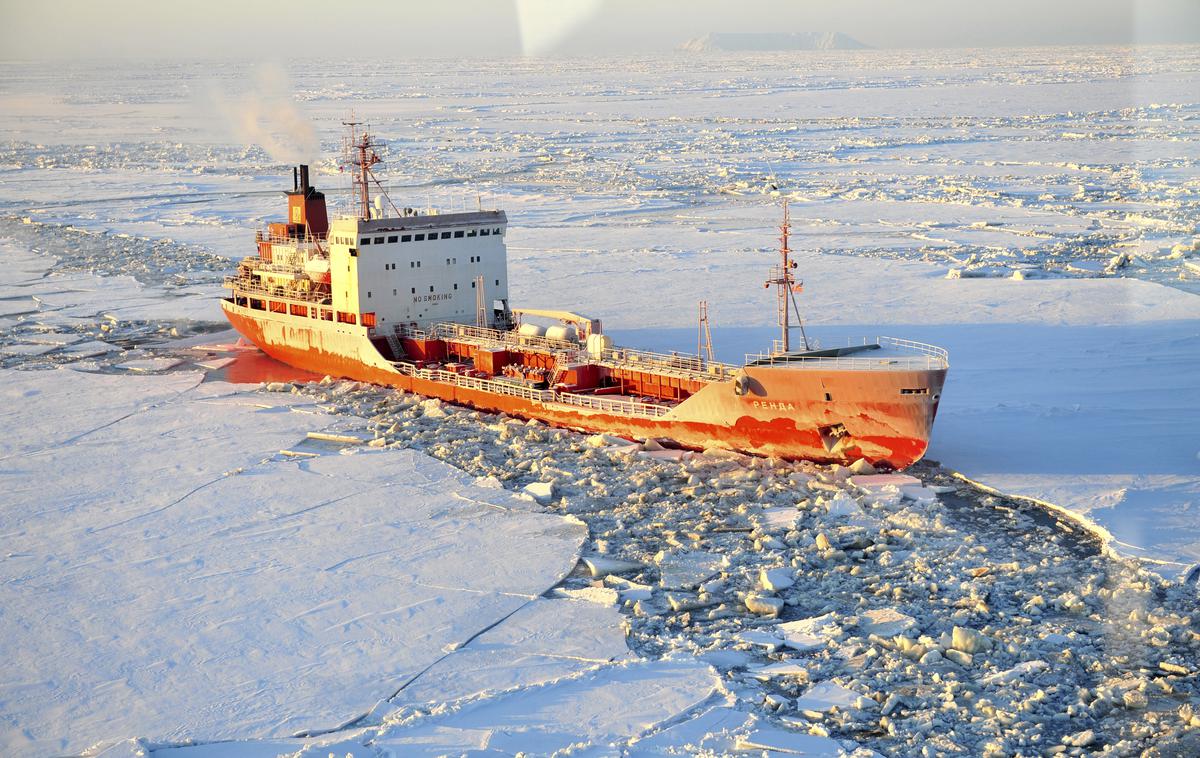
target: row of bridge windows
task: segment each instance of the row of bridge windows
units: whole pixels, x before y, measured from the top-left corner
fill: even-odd
[[[429,241],[441,239],[462,238],[471,238],[502,234],[502,227],[422,233],[413,233],[397,235],[382,235],[370,237],[363,237],[356,242],[358,246]],[[356,245],[354,237],[336,236],[332,239],[335,244]]]

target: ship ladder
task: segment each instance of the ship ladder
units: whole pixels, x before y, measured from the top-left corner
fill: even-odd
[[[393,334],[384,335],[392,352],[392,360],[397,361],[401,360],[405,357],[406,353],[398,337]]]

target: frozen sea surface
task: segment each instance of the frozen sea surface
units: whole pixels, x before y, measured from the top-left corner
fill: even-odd
[[[793,197],[799,246],[829,253],[928,260],[966,275],[1135,276],[1195,290],[1200,272],[1185,264],[1197,256],[1197,47],[902,52],[862,51],[730,54],[698,60],[686,55],[576,61],[414,62],[307,61],[284,74],[237,63],[146,67],[7,64],[0,152],[2,209],[104,229],[203,241],[234,257],[245,243],[232,222],[261,222],[273,212],[288,159],[310,159],[322,184],[341,186],[334,157],[342,119],[353,108],[389,143],[389,178],[406,205],[474,205],[479,194],[517,212],[517,228],[555,216],[552,199],[600,198],[603,211],[578,209],[571,223],[584,226],[618,215],[674,212],[677,227],[694,227],[686,213],[714,203],[759,209],[765,195]],[[284,119],[269,116],[296,97],[316,130],[289,140]],[[249,135],[235,126],[247,113],[262,116],[261,134]],[[241,142],[256,135],[272,153]],[[291,75],[292,92],[277,89]],[[43,126],[54,119],[53,140]]]
[[[218,277],[251,248],[251,231],[279,214],[290,162],[306,159],[336,207],[349,200],[335,157],[341,119],[353,108],[386,140],[390,186],[399,205],[507,209],[514,303],[583,308],[625,342],[652,349],[695,349],[695,300],[709,300],[720,357],[735,361],[772,339],[773,301],[763,288],[782,197],[790,197],[809,333],[826,346],[886,333],[948,346],[952,364],[930,456],[982,484],[1085,514],[1121,556],[1147,557],[1165,578],[1200,559],[1195,377],[1200,370],[1197,131],[1198,47],[718,55],[707,68],[684,56],[566,61],[314,62],[290,70],[291,91],[272,89],[276,76],[241,63],[157,66],[5,64],[0,100],[0,391],[9,398],[0,516],[11,545],[0,565],[4,633],[29,653],[5,661],[0,723],[9,752],[72,752],[125,737],[109,754],[388,754],[567,748],[649,755],[775,749],[837,755],[863,745],[901,756],[923,746],[971,752],[1169,745],[1187,753],[1196,658],[1192,589],[1099,554],[1088,538],[1014,500],[969,506],[967,489],[857,487],[836,470],[594,448],[577,436],[450,412],[426,416],[418,403],[350,385],[301,385],[292,393],[242,393],[198,378],[197,367],[229,373],[243,351],[219,334]],[[229,126],[261,102],[297,110],[313,124],[320,151],[269,118],[256,136]],[[834,614],[800,653],[749,607],[771,610],[778,599],[786,622]],[[580,548],[634,560],[642,568],[616,577],[587,577],[572,559]],[[858,612],[903,613],[919,623],[898,637],[869,637]],[[325,426],[381,442],[346,455],[303,437]],[[494,487],[537,483],[558,493],[544,511]],[[793,587],[763,588],[762,570],[796,572]],[[681,589],[680,571],[703,564],[713,578]],[[830,692],[857,696],[831,711],[807,707]],[[167,748],[163,742],[222,739],[237,743]]]

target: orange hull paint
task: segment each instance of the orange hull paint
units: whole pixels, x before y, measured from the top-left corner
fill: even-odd
[[[692,449],[719,447],[753,454],[845,464],[860,459],[901,469],[920,459],[926,450],[946,370],[894,370],[814,369],[785,366],[746,366],[749,388],[745,395],[735,394],[732,381],[713,381],[660,418],[640,417],[515,397],[400,373],[373,348],[366,328],[244,308],[224,299],[222,306],[233,327],[267,354],[280,361],[311,372],[394,387],[476,409],[535,419],[560,427],[638,439],[663,438]],[[928,395],[901,395],[903,387],[928,387]],[[835,439],[821,432],[837,425],[847,433]]]

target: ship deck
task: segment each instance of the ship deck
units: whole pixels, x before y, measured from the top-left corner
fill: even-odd
[[[627,415],[660,417],[710,383],[733,381],[747,368],[766,366],[798,371],[902,371],[946,369],[948,362],[943,349],[890,337],[839,348],[798,352],[749,355],[743,368],[687,354],[667,354],[613,347],[590,351],[582,343],[456,323],[440,323],[423,330],[400,326],[393,329],[394,333],[374,340],[402,374],[543,402],[557,402]],[[496,363],[493,354],[504,356]]]

